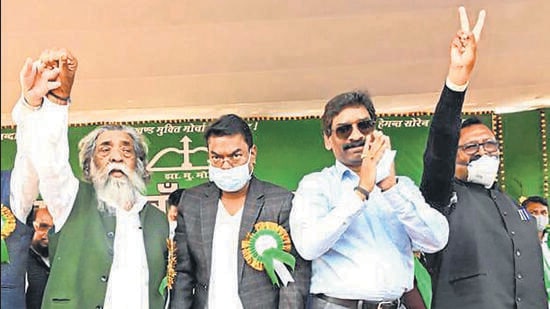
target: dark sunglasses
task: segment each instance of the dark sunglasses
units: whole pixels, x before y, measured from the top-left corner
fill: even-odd
[[[375,121],[371,119],[364,119],[357,122],[356,123],[358,129],[361,133],[361,134],[365,135],[369,134],[373,132],[375,128]],[[335,130],[336,136],[341,139],[347,139],[351,134],[353,130],[353,124],[345,124],[338,126]]]
[[[479,147],[482,146],[486,152],[492,153],[498,150],[498,142],[494,140],[490,140],[480,143],[470,143],[459,146],[459,148],[463,150],[465,154],[472,155],[479,151]]]

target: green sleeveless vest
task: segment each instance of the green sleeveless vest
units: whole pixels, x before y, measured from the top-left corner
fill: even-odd
[[[102,308],[104,303],[109,275],[113,257],[113,248],[115,228],[115,217],[103,217],[97,209],[95,191],[91,184],[80,182],[79,189],[73,208],[66,222],[60,231],[50,236],[49,246],[51,266],[51,271],[44,294],[42,308]],[[143,230],[143,235],[149,271],[149,302],[150,308],[164,308],[164,297],[157,291],[166,271],[167,248],[166,243],[169,230],[167,217],[162,211],[147,203],[140,213],[140,219]]]

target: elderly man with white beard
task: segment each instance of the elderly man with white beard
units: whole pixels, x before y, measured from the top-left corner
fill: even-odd
[[[80,158],[84,181],[79,181],[74,175],[69,164],[68,125],[68,110],[70,103],[70,94],[77,66],[77,59],[66,49],[44,51],[38,60],[27,59],[20,73],[22,95],[14,107],[12,115],[17,127],[17,152],[11,182],[10,200],[16,218],[24,223],[39,192],[53,217],[55,231],[50,237],[51,272],[44,294],[41,308],[143,308],[163,308],[165,298],[158,292],[166,272],[167,251],[166,242],[169,230],[166,215],[159,209],[149,204],[143,194],[149,175],[145,168],[147,164],[147,147],[141,135],[131,127],[116,125],[105,125],[94,130],[79,142]]]

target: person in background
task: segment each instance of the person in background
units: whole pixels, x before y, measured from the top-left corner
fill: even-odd
[[[522,201],[521,205],[525,209],[535,218],[537,225],[537,229],[541,245],[543,255],[544,275],[545,287],[548,298],[548,308],[550,308],[550,245],[548,241],[548,233],[550,228],[548,225],[548,203],[546,199],[541,196],[531,196]]]
[[[292,193],[286,189],[258,179],[253,174],[258,151],[248,124],[237,115],[229,114],[221,117],[210,125],[205,132],[209,162],[209,182],[184,190],[177,208],[179,212],[175,238],[177,249],[177,274],[171,304],[173,308],[220,309],[305,308],[310,278],[310,265],[297,254],[290,238],[288,220],[291,207]]]
[[[27,309],[40,309],[46,284],[50,273],[50,264],[48,248],[49,241],[48,236],[50,230],[53,226],[53,220],[47,208],[35,208],[34,213],[34,219],[33,224],[34,232],[30,248],[29,249],[29,257],[27,267],[27,280],[28,284],[26,292],[26,299]]]
[[[448,243],[445,249],[435,254],[427,256],[429,269],[432,275],[433,294],[432,309],[478,309],[497,308],[502,309],[543,308],[547,306],[544,287],[541,250],[536,234],[536,223],[520,211],[514,201],[501,191],[495,183],[499,166],[499,144],[493,132],[477,118],[470,118],[461,123],[461,112],[465,94],[477,56],[477,45],[484,22],[485,11],[480,12],[476,25],[471,32],[466,10],[462,6],[459,10],[461,28],[453,37],[450,48],[450,63],[445,84],[431,122],[424,158],[424,167],[421,184],[421,190],[428,203],[447,217],[450,229]]]
[[[549,219],[548,214],[548,203],[546,199],[540,196],[531,196],[522,201],[521,206],[524,208],[536,219],[538,235],[540,240],[543,241],[543,238],[547,237],[546,230],[548,226]]]
[[[49,236],[49,254],[51,269],[44,293],[42,308],[130,308],[135,309],[162,308],[166,299],[161,293],[166,272],[168,251],[166,240],[169,232],[165,212],[148,203],[145,196],[146,182],[151,178],[147,170],[147,145],[140,134],[132,127],[117,125],[106,125],[96,128],[79,142],[79,158],[84,181],[79,181],[74,175],[69,163],[68,112],[71,101],[70,94],[77,66],[77,59],[66,49],[44,50],[38,60],[27,59],[20,72],[21,96],[13,108],[12,116],[17,126],[17,151],[11,179],[11,204],[15,217],[23,222],[31,211],[32,203],[40,193],[53,219],[55,230]]]
[[[0,308],[25,308],[25,281],[29,247],[30,247],[33,230],[30,224],[26,224],[27,218],[23,221],[19,220],[14,216],[10,202],[10,190],[11,170],[1,170],[1,204],[2,226],[2,241],[5,245],[3,245],[1,256],[1,277]],[[29,201],[32,207],[33,201]]]

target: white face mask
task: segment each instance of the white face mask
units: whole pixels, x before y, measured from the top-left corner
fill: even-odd
[[[487,188],[491,188],[496,179],[499,166],[499,158],[495,156],[484,155],[476,160],[470,162],[467,166],[468,174],[467,181],[483,185]]]
[[[396,150],[385,150],[384,154],[380,160],[377,164],[376,169],[376,176],[375,183],[378,183],[389,176],[391,171],[391,167],[394,160],[396,154]]]
[[[537,215],[533,217],[537,218],[536,219],[537,225],[537,230],[540,232],[542,232],[548,224],[549,220],[549,219],[547,215]]]
[[[244,187],[248,182],[251,178],[251,172],[248,167],[250,160],[250,154],[248,160],[245,164],[239,166],[228,169],[223,169],[214,167],[209,163],[209,179],[217,185],[217,187],[226,192],[234,192],[238,191]]]

